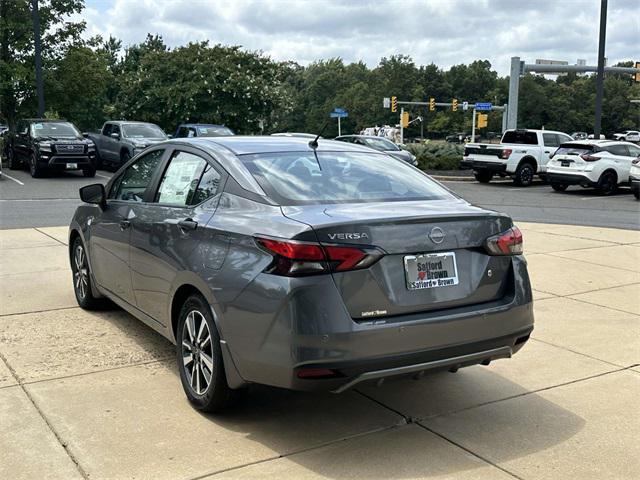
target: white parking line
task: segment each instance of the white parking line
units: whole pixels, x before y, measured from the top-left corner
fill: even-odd
[[[620,197],[612,196],[594,196],[590,197],[581,197],[581,200],[593,200],[597,199],[602,200],[609,199],[618,198]]]
[[[14,178],[9,175],[5,174],[7,173],[2,173],[2,177],[3,176],[19,184],[20,185],[24,186],[24,183]]]
[[[109,180],[111,177],[99,174],[96,173],[95,176],[103,178]]]

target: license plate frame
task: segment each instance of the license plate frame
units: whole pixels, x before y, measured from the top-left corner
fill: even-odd
[[[410,291],[421,290],[454,286],[459,285],[459,274],[457,266],[456,252],[439,252],[437,253],[427,253],[412,255],[405,255],[404,260],[405,280],[406,288]]]
[[[66,163],[66,164],[65,168],[70,170],[73,169],[78,169],[78,164],[76,163]]]
[[[572,160],[561,160],[561,166],[564,167],[571,167]]]

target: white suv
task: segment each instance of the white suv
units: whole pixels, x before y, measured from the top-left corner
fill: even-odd
[[[608,195],[614,193],[621,184],[629,184],[629,178],[632,161],[640,156],[640,147],[627,142],[608,140],[586,140],[563,143],[555,152],[547,165],[547,178],[553,189],[557,191],[565,191],[569,185],[579,185],[583,187],[595,187],[603,194]]]
[[[640,132],[638,131],[629,130],[622,133],[617,133],[613,135],[614,139],[621,141],[638,142],[640,142]]]

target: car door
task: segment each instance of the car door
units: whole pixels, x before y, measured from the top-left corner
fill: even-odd
[[[157,184],[153,201],[142,206],[140,213],[132,221],[131,253],[132,281],[138,308],[165,326],[170,320],[167,315],[171,292],[178,276],[191,271],[197,274],[206,268],[221,268],[217,264],[224,255],[228,246],[228,238],[220,232],[212,232],[206,227],[215,212],[227,175],[211,157],[196,149],[181,146],[170,153]]]
[[[109,123],[105,123],[101,132],[99,146],[98,146],[100,154],[103,160],[110,162],[114,161],[111,148],[111,141],[110,134],[113,126]]]
[[[91,232],[89,241],[93,272],[98,284],[129,304],[136,305],[132,287],[130,265],[130,249],[131,223],[140,213],[139,209],[148,201],[149,189],[161,163],[165,150],[164,148],[156,148],[131,163],[108,187],[106,207],[100,215],[95,217],[90,226]]]
[[[553,133],[543,133],[543,143],[544,143],[541,154],[539,164],[539,171],[546,171],[546,166],[551,157],[556,150],[560,144],[559,139],[557,134]]]
[[[23,161],[29,161],[29,124],[23,121],[18,123],[15,137],[13,143],[13,152],[16,159]]]
[[[615,161],[618,178],[618,183],[624,183],[629,181],[629,175],[632,163],[633,160],[637,158],[636,148],[640,154],[640,148],[630,144],[620,144],[616,145],[612,145],[607,148],[615,157],[611,157]]]

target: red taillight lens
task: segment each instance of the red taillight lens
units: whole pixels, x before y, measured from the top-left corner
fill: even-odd
[[[256,238],[256,242],[263,247],[273,255],[273,262],[265,269],[266,273],[285,276],[301,276],[332,272],[339,272],[366,268],[372,265],[383,256],[384,252],[375,247],[364,247],[329,245],[322,245],[314,243],[278,240],[263,238]]]
[[[342,375],[338,372],[332,369],[320,368],[304,368],[297,371],[297,377],[301,379],[315,379],[332,378],[341,377]]]
[[[523,253],[523,237],[521,232],[515,225],[508,230],[499,234],[490,237],[486,240],[485,247],[489,254],[494,255],[518,255]]]
[[[600,159],[601,157],[594,156],[589,154],[583,154],[579,156],[585,161],[596,161]]]
[[[510,156],[512,152],[512,149],[503,149],[501,154],[501,158],[504,159],[508,159]]]

